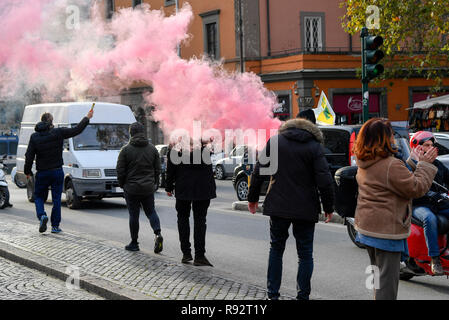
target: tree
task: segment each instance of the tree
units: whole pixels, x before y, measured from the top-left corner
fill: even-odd
[[[376,12],[371,10],[373,5],[378,8],[378,29],[374,30],[376,35],[381,35],[384,39],[382,49],[385,53],[385,71],[380,79],[407,78],[418,76],[433,80],[435,84],[432,90],[437,92],[441,87],[443,78],[448,76],[449,58],[449,9],[448,0],[347,0],[339,5],[347,10],[342,18],[342,26],[348,34],[360,34],[361,29],[368,24],[372,24],[372,19],[376,19]]]

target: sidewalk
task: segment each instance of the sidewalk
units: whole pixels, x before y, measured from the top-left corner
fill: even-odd
[[[266,298],[266,289],[234,280],[228,275],[221,274],[213,268],[203,267],[197,267],[180,263],[169,258],[160,257],[155,254],[148,254],[141,252],[129,252],[117,244],[104,239],[100,239],[86,234],[65,231],[60,234],[52,234],[48,231],[43,234],[39,234],[37,225],[15,221],[14,222],[0,221],[0,256],[30,268],[35,269],[65,281],[69,278],[66,267],[79,268],[81,288],[107,299],[129,299],[212,300],[262,300]],[[284,297],[284,299],[293,299],[293,297]]]

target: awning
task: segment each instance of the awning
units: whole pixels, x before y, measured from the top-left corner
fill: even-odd
[[[413,108],[414,109],[426,109],[431,107],[435,105],[448,105],[449,107],[449,95],[445,95],[443,96],[442,96],[414,103]]]

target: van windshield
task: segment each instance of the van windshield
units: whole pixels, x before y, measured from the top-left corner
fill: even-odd
[[[76,150],[119,150],[129,141],[129,131],[128,133],[129,124],[89,124],[82,133],[73,138],[74,148]],[[77,125],[72,125],[73,127]]]

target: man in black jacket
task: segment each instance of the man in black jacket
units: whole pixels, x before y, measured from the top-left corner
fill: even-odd
[[[326,222],[329,222],[332,215],[334,198],[333,187],[333,180],[322,148],[323,136],[319,128],[309,121],[304,119],[292,119],[282,125],[277,136],[271,138],[259,158],[252,175],[248,198],[248,204],[250,212],[255,213],[257,208],[261,186],[264,180],[260,170],[267,170],[269,166],[273,166],[273,162],[277,161],[277,172],[270,172],[271,178],[264,204],[264,215],[270,216],[270,226],[271,244],[267,277],[268,299],[278,299],[282,275],[282,259],[286,241],[289,235],[288,230],[291,224],[293,225],[293,234],[295,238],[299,260],[297,279],[297,286],[298,290],[297,299],[309,299],[311,288],[310,282],[313,270],[313,243],[315,223],[319,221],[319,215],[321,211],[320,198],[327,218]],[[265,153],[268,161],[264,162],[262,157]]]
[[[36,166],[35,189],[34,194],[37,217],[40,222],[39,232],[46,232],[48,219],[44,207],[44,202],[48,193],[48,188],[51,187],[53,206],[51,214],[52,233],[58,233],[62,231],[59,227],[61,220],[61,196],[63,188],[64,173],[62,168],[63,164],[63,160],[62,156],[64,140],[75,136],[79,134],[85,129],[93,115],[93,110],[91,109],[75,128],[53,128],[53,116],[49,113],[44,113],[41,117],[41,121],[35,127],[36,132],[31,135],[25,156],[24,172],[28,179],[31,179],[33,162],[36,158]]]
[[[191,208],[193,210],[194,226],[194,242],[195,254],[194,265],[199,266],[213,266],[205,256],[206,218],[207,212],[211,199],[216,198],[216,188],[210,156],[207,147],[203,147],[199,150],[185,150],[184,153],[170,149],[167,158],[167,166],[166,189],[167,195],[171,197],[174,194],[176,198],[177,221],[181,248],[183,255],[182,262],[186,263],[193,260],[191,252],[190,233],[190,226],[189,221]],[[195,151],[201,157],[200,161],[195,161]],[[175,161],[174,157],[179,159],[183,161]]]
[[[129,212],[129,224],[131,236],[131,243],[124,248],[128,251],[139,251],[138,240],[140,207],[142,207],[149,221],[155,235],[155,240],[154,253],[160,253],[163,248],[163,239],[161,232],[160,221],[155,209],[154,193],[159,177],[161,169],[160,157],[156,148],[151,144],[145,136],[143,125],[137,122],[131,124],[129,130],[131,138],[128,144],[122,148],[119,154],[117,164],[117,176],[119,184],[124,190],[126,200]]]

